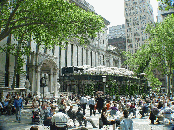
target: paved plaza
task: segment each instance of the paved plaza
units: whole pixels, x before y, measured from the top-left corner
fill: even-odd
[[[34,109],[23,109],[22,112],[22,119],[21,123],[15,122],[15,115],[1,115],[0,118],[0,130],[30,130],[31,126],[39,126],[39,130],[49,130],[50,128],[46,126],[43,126],[41,121],[40,125],[34,124],[32,124],[31,115],[32,117],[32,110]],[[137,118],[134,118],[133,121],[133,126],[134,130],[170,130],[170,126],[160,125],[154,124],[156,125],[150,125],[150,123],[149,116],[145,116],[145,118],[140,118],[140,116],[137,110]],[[93,128],[91,124],[89,122],[87,125],[88,130],[90,130],[94,129],[99,130],[99,123],[100,114],[97,112],[95,116],[94,115],[90,116],[89,111],[89,107],[87,107],[86,111],[86,115],[84,115],[88,118],[91,118],[94,122],[95,124],[98,128]],[[77,121],[75,122],[77,127],[69,128],[70,130],[74,130],[80,128],[79,125],[79,124]],[[73,104],[73,110],[77,111],[78,106],[75,104]],[[113,128],[112,125],[109,126],[110,130],[114,129]],[[73,122],[71,121],[68,123],[73,125]],[[68,105],[67,110],[69,109],[69,106]],[[115,129],[118,130],[118,128]]]

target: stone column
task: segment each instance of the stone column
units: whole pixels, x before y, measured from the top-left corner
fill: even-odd
[[[55,72],[54,75],[54,82],[53,80],[54,86],[54,92],[56,98],[58,96],[57,87],[57,72]]]
[[[51,88],[49,90],[51,94],[53,91],[53,84],[54,86],[53,81],[53,68],[51,68],[50,73],[49,77],[50,75],[49,87]]]
[[[54,88],[53,87],[55,96],[57,95],[57,69],[56,72],[53,73],[53,86]]]
[[[36,87],[37,88],[36,92],[39,97],[40,95],[40,76],[41,78],[40,74],[41,76],[40,69],[41,68],[37,68],[36,75],[37,82]]]
[[[31,89],[32,95],[33,95],[35,91],[35,87],[34,87],[36,82],[35,79],[36,79],[35,76],[35,71],[34,58],[34,53],[31,53],[31,62],[32,66],[31,73],[31,78],[29,78],[30,80],[31,85]]]

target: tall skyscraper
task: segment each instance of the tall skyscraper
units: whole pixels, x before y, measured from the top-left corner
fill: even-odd
[[[139,46],[141,46],[146,43],[145,40],[149,38],[148,34],[145,33],[145,29],[149,23],[153,23],[154,21],[153,13],[153,9],[150,3],[150,0],[124,0],[124,7],[125,23],[125,27],[126,33],[125,31],[126,39],[126,51],[127,51],[133,54],[134,53],[141,47]]]

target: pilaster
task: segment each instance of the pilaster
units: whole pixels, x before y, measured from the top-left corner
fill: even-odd
[[[41,78],[40,68],[37,68],[36,75],[37,82],[36,85],[36,93],[39,97],[40,95],[40,76]]]

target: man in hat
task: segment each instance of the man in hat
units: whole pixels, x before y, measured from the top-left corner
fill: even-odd
[[[104,101],[102,97],[99,95],[98,94],[97,103],[97,108],[99,113],[101,113],[101,111],[104,105]]]

